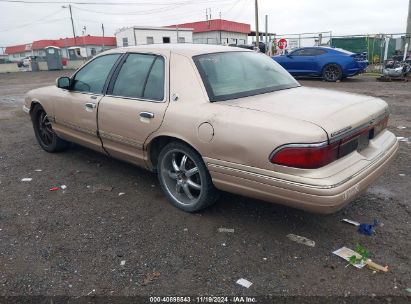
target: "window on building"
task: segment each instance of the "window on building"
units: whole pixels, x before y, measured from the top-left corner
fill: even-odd
[[[91,48],[90,51],[92,56],[95,56],[96,54],[96,49],[95,48]]]
[[[163,37],[163,43],[170,43],[170,37]]]
[[[178,43],[185,43],[185,37],[178,37]]]
[[[148,37],[146,37],[146,43],[149,44],[154,44],[154,38],[150,36]]]
[[[114,65],[116,61],[120,56],[120,54],[111,54],[99,57],[98,57],[79,70],[75,76],[73,81],[73,85],[72,89],[75,91],[86,92],[101,94],[109,73]]]
[[[122,38],[123,46],[123,47],[127,47],[128,45],[128,39],[129,38],[126,37]]]
[[[112,95],[116,96],[136,98],[160,101],[164,99],[164,59],[160,56],[144,54],[129,54],[118,75],[112,91]]]

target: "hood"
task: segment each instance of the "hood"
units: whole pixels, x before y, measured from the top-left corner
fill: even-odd
[[[388,112],[387,105],[383,100],[376,98],[367,96],[324,89],[304,87],[298,87],[244,98],[231,100],[222,102],[230,106],[240,107],[305,121],[315,124],[325,130],[330,138],[334,134],[340,133],[344,130],[352,129],[368,123],[372,120]]]

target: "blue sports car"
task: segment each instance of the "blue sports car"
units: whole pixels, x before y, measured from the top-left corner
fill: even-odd
[[[353,76],[358,74],[364,72],[368,65],[368,60],[366,59],[366,55],[353,53],[339,48],[323,47],[306,47],[302,48],[296,49],[290,53],[285,55],[274,56],[271,58],[281,65],[290,73],[295,76],[312,76],[321,77],[326,81],[337,81],[347,77]]]

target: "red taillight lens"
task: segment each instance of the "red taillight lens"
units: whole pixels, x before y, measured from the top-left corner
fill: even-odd
[[[316,146],[308,147],[299,146],[291,147],[286,147],[282,149],[273,155],[271,159],[271,163],[292,167],[306,169],[314,169],[319,168],[328,164],[332,162],[338,158],[338,143],[329,145],[314,147]]]

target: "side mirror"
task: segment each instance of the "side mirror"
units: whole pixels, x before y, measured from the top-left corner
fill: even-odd
[[[68,89],[70,87],[71,83],[71,79],[68,77],[64,76],[56,79],[56,86],[59,88],[64,89]]]

